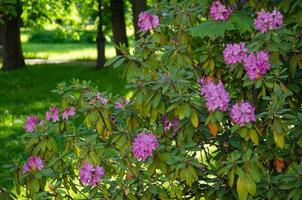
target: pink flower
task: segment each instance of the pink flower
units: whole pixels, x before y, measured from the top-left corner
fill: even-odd
[[[277,29],[282,27],[283,23],[283,17],[281,13],[275,9],[274,10],[273,12],[266,12],[262,9],[261,11],[257,12],[257,17],[254,21],[254,25],[256,30],[260,30],[263,33],[267,31],[268,30],[272,30]]]
[[[36,116],[28,116],[25,123],[24,128],[27,132],[33,132],[36,128],[38,120],[38,117]]]
[[[271,11],[270,21],[268,25],[269,30],[272,30],[277,29],[282,27],[283,23],[283,15],[278,10],[274,9],[272,13]]]
[[[38,124],[38,118],[37,116],[36,116],[28,116],[24,125],[24,129],[28,132],[32,132],[35,131],[36,127],[37,129],[37,124],[38,126],[42,126],[44,125],[44,121],[42,120],[41,119]]]
[[[181,121],[177,118],[175,118],[171,121],[169,120],[167,116],[163,116],[162,120],[163,122],[164,129],[164,133],[166,133],[170,130],[173,129],[173,135],[175,136],[177,134],[178,130],[177,128],[180,122]]]
[[[46,119],[47,121],[51,121],[51,119],[54,123],[55,122],[59,121],[59,111],[57,107],[53,106],[54,107],[51,107],[49,111],[46,112]]]
[[[152,27],[155,28],[159,26],[159,17],[156,15],[152,15]]]
[[[134,141],[132,145],[132,151],[136,159],[141,160],[139,161],[144,161],[149,157],[153,155],[153,153],[155,150],[159,145],[159,144],[155,135],[151,133],[140,133],[142,134],[138,134]]]
[[[121,97],[119,102],[116,102],[115,104],[115,108],[119,109],[123,109],[124,107],[130,103],[131,102],[124,97]]]
[[[250,80],[254,80],[261,77],[267,73],[270,70],[269,55],[267,52],[263,51],[261,51],[254,53],[250,53],[244,60],[244,69],[245,69]]]
[[[159,25],[159,17],[156,15],[152,15],[147,12],[141,12],[139,16],[138,23],[138,25],[141,31],[145,31],[152,30],[154,28],[158,27]]]
[[[221,1],[217,1],[219,0],[213,2],[210,8],[210,15],[213,20],[218,21],[226,21],[230,16],[232,12],[233,11],[229,8],[225,8],[227,7],[220,2]]]
[[[100,179],[105,175],[105,171],[104,171],[103,167],[97,166],[93,167],[90,163],[85,163],[81,168],[79,172],[80,180],[84,185],[95,186],[99,183]]]
[[[42,159],[39,157],[34,156],[30,156],[25,164],[24,163],[23,169],[23,173],[29,172],[33,172],[42,170],[44,168],[44,164]]]
[[[224,58],[225,63],[228,64],[232,64],[241,63],[245,57],[247,52],[247,48],[245,47],[245,43],[241,42],[238,44],[227,44],[226,47],[223,52]]]
[[[68,108],[67,108],[63,111],[62,116],[62,117],[64,120],[68,120],[70,116],[71,117],[75,115],[75,108],[74,107],[70,107]]]
[[[231,110],[230,116],[233,122],[240,125],[241,127],[251,122],[255,122],[256,121],[255,108],[249,103],[247,102],[241,101],[238,103],[234,104]]]
[[[219,109],[222,111],[226,111],[228,107],[229,100],[230,100],[228,92],[226,91],[222,82],[220,80],[218,84],[216,84],[210,80],[206,80],[203,78],[199,81],[201,84],[201,94],[205,99],[208,111],[210,111],[211,112],[217,110],[215,109]]]
[[[115,104],[115,108],[120,109],[124,108],[124,107],[120,102],[116,102]]]
[[[263,33],[267,31],[269,20],[270,22],[270,13],[268,12],[266,12],[262,9],[261,11],[257,12],[257,17],[254,21],[254,25],[256,30],[259,30]]]
[[[97,102],[99,102],[103,105],[106,105],[108,103],[108,99],[103,97],[100,93],[97,93],[95,97],[90,100],[90,104],[95,105],[96,105]]]

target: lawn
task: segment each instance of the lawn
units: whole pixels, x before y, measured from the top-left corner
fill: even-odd
[[[54,44],[32,43],[24,43],[22,44],[24,55],[24,57],[28,59],[46,59],[51,61],[66,60],[95,60],[97,56],[96,44],[75,43],[71,44]],[[105,55],[108,58],[112,57],[115,53],[115,49],[113,45],[111,43],[107,43]]]
[[[23,125],[25,117],[31,114],[43,113],[48,109],[50,105],[59,103],[59,96],[50,92],[51,90],[56,88],[57,84],[64,81],[67,82],[75,78],[83,80],[91,80],[93,84],[97,86],[102,91],[107,91],[115,94],[119,94],[123,95],[127,92],[124,88],[125,82],[121,79],[122,69],[105,68],[97,71],[92,63],[76,62],[73,64],[55,64],[33,65],[20,70],[8,72],[0,72],[0,96],[1,94],[0,103],[0,167],[7,163],[13,162],[12,160],[23,156],[24,148],[21,138],[24,133],[23,129]],[[7,172],[0,168],[0,186],[13,187],[12,183]],[[25,54],[29,51],[25,50]]]

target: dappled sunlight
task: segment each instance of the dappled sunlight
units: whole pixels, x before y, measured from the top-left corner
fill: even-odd
[[[54,60],[96,60],[97,56],[96,44],[44,44],[28,43],[24,43],[23,45],[23,49],[25,58],[29,58]],[[115,50],[114,46],[110,45],[106,48],[105,56],[108,58],[112,58],[115,54]]]

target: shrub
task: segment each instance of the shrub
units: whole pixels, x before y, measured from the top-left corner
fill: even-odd
[[[123,54],[108,61],[106,65],[123,66],[133,94],[130,101],[102,93],[86,82],[75,81],[71,84],[60,84],[55,92],[62,95],[62,108],[51,107],[44,122],[38,117],[30,116],[24,127],[30,132],[25,135],[27,150],[32,157],[26,164],[26,173],[22,172],[21,164],[17,169],[16,185],[26,187],[26,197],[67,199],[73,196],[81,198],[122,199],[220,199],[301,199],[302,144],[301,79],[301,21],[296,21],[297,16],[301,16],[301,1],[263,1],[256,3],[252,1],[230,1],[229,5],[224,5],[220,2],[188,0],[184,1],[165,1],[155,4],[152,12],[142,14],[140,20],[141,38],[136,42],[133,54],[121,47]]]
[[[34,30],[30,31],[30,35],[28,41],[28,42],[37,43],[95,43],[96,39],[96,31],[90,31],[86,30],[82,31],[78,31],[66,29],[62,29],[59,28],[52,30],[42,30],[44,29],[38,30]]]

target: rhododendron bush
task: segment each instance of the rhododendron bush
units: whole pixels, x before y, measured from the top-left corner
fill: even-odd
[[[302,2],[293,0],[285,1],[223,1],[188,0],[184,1],[161,1],[153,4],[152,9],[141,13],[138,23],[141,30],[141,37],[136,43],[133,51],[121,47],[122,54],[110,60],[105,65],[124,68],[124,75],[133,94],[129,98],[112,96],[96,89],[88,82],[74,81],[70,84],[60,83],[55,92],[62,96],[62,105],[57,107],[51,105],[46,114],[35,114],[28,117],[24,127],[27,132],[25,136],[28,158],[24,158],[17,168],[16,181],[17,190],[24,196],[39,199],[205,199],[302,199],[302,112],[301,105],[302,65],[301,42],[302,20]]]

